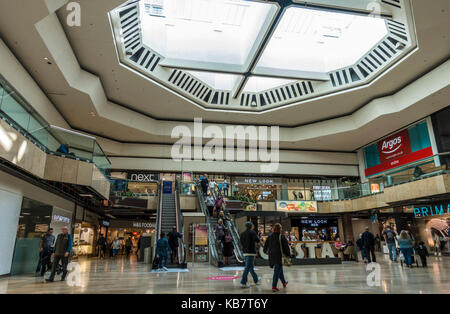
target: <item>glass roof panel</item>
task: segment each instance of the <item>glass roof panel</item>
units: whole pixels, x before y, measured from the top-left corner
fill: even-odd
[[[157,52],[169,59],[199,62],[204,63],[202,67],[208,69],[207,63],[224,64],[225,69],[230,65],[243,66],[251,60],[250,55],[258,41],[266,31],[267,21],[272,19],[277,10],[276,6],[272,4],[239,0],[144,0],[140,2],[141,10],[141,22],[143,42]]]
[[[191,71],[186,71],[190,74],[217,90],[224,90],[231,91],[237,84],[241,77],[240,75],[226,74],[209,72]]]
[[[295,82],[295,80],[291,80],[276,78],[261,77],[251,76],[248,80],[243,90],[243,92],[247,92],[256,93],[260,92],[288,84]]]
[[[388,33],[384,19],[345,13],[318,10],[301,7],[290,7],[284,13],[275,31],[259,61],[257,66],[262,67],[311,72],[328,72],[354,64]]]

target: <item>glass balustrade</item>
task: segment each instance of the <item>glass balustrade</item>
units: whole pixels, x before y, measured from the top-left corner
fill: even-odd
[[[17,93],[11,85],[0,75],[0,117],[19,132],[45,152],[49,154],[57,155],[68,158],[94,163],[101,172],[107,177],[111,164],[107,157],[94,137],[88,136],[80,133],[54,126],[49,125],[24,99],[21,95]],[[68,144],[67,149],[61,149],[64,144]]]

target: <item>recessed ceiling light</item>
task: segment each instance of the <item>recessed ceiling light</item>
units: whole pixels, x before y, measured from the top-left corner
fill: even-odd
[[[91,111],[89,114],[93,117],[97,116],[96,115],[95,112]]]

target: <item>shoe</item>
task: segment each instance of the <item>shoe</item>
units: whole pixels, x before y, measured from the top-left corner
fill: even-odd
[[[254,284],[257,285],[261,285],[262,278],[260,277],[258,277],[258,281]]]
[[[164,267],[161,269],[164,271],[168,271],[168,268]]]
[[[241,288],[248,288],[251,287],[247,284],[242,284],[241,282]]]
[[[44,280],[48,281],[46,282],[53,282],[54,280],[49,278]]]
[[[287,281],[283,284],[283,288],[286,288],[287,284],[288,286],[288,281]]]
[[[272,291],[274,292],[278,292],[280,290],[276,287],[272,287]]]

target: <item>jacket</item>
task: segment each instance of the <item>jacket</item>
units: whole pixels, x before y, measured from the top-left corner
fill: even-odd
[[[57,236],[55,245],[53,249],[53,253],[56,255],[61,256],[65,254],[65,253],[69,253],[71,252],[73,243],[71,235],[67,233],[65,234],[62,233]]]
[[[170,249],[168,240],[166,239],[168,238],[162,238],[157,241],[157,246],[156,250],[158,255],[163,256],[167,256],[169,249]]]
[[[168,233],[168,241],[171,248],[177,248],[179,245],[179,241],[177,240],[182,238],[181,234],[176,231],[172,231]]]
[[[365,248],[369,248],[374,246],[375,244],[375,239],[373,235],[373,234],[368,231],[366,231],[362,234],[361,238],[363,243],[363,247]]]
[[[269,259],[270,267],[273,268],[277,264],[282,264],[282,255],[280,245],[280,233],[271,233],[266,240],[264,247],[264,253],[269,254]],[[281,241],[283,249],[284,256],[290,256],[290,250],[288,242],[284,235],[281,235]]]
[[[240,241],[242,245],[243,251],[244,256],[252,255],[256,255],[256,244],[260,242],[260,240],[258,236],[254,230],[248,229],[242,233],[240,237]]]

